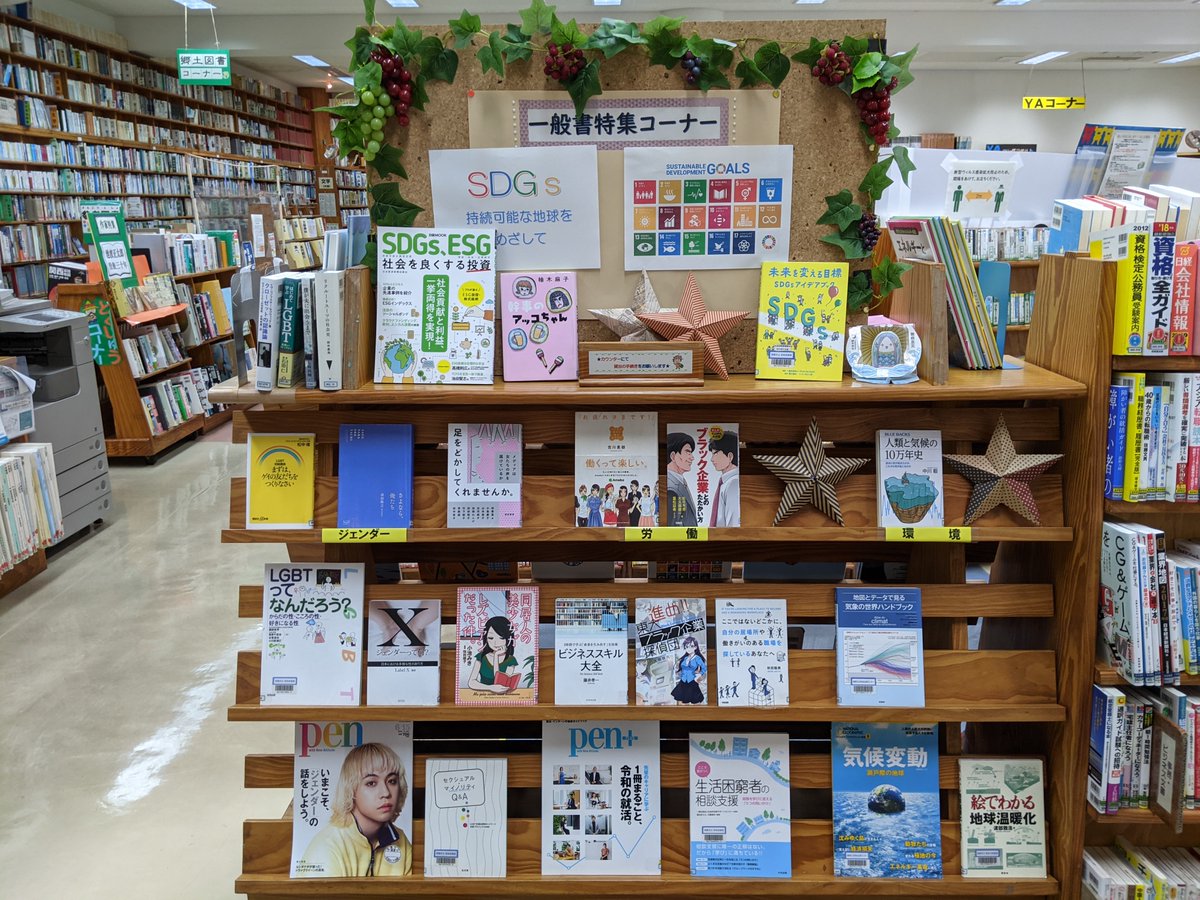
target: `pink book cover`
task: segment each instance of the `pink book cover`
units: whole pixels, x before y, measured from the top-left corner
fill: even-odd
[[[576,274],[572,272],[528,272],[500,274],[501,326],[503,345],[504,381],[569,381],[578,379],[577,294]]]
[[[537,704],[538,695],[538,646],[539,588],[534,586],[490,587],[459,587],[456,635],[456,665],[455,702],[459,705],[488,705],[509,706]]]

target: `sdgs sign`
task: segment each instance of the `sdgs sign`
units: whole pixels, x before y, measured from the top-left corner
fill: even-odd
[[[549,148],[430,150],[430,165],[435,225],[439,228],[494,228],[499,271],[541,270],[550,265],[557,269],[595,269],[600,267],[597,161],[595,146]]]

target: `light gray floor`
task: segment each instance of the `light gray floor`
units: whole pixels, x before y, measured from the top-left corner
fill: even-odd
[[[240,863],[242,818],[281,816],[290,792],[242,789],[243,756],[249,752],[290,752],[292,732],[287,724],[227,723],[225,709],[232,702],[236,650],[259,646],[259,622],[236,618],[236,587],[260,579],[262,563],[287,560],[284,547],[220,545],[218,532],[227,516],[230,475],[244,466],[244,447],[230,445],[226,428],[201,444],[189,444],[151,468],[140,463],[113,467],[113,517],[103,528],[51,559],[48,570],[0,602],[0,896],[6,898],[229,898]]]

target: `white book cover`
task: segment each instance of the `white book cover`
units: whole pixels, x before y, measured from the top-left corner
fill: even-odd
[[[361,700],[359,694],[362,666],[360,651],[363,618],[364,572],[360,566],[293,563],[265,565],[260,703],[265,705],[330,706],[358,706]]]
[[[733,527],[740,525],[739,426],[732,423],[686,423],[667,425],[665,456],[667,503],[664,524],[668,526]]]
[[[366,654],[366,705],[401,706],[412,705],[437,706],[440,695],[440,652],[441,602],[437,600],[369,600]]]
[[[628,705],[628,608],[626,599],[596,598],[555,598],[555,661],[554,680],[556,705]]]
[[[878,587],[835,587],[837,700],[839,706],[925,706],[922,609],[920,587]]]
[[[522,424],[470,423],[450,423],[448,429],[447,527],[519,527],[522,523]]]
[[[708,703],[707,618],[707,602],[705,598],[636,598],[636,642],[635,680],[637,705],[670,705],[691,704],[702,705]]]
[[[689,736],[690,864],[692,877],[736,877],[791,878],[790,764],[788,735],[764,733],[694,733]]]
[[[543,723],[542,745],[542,875],[660,875],[662,853],[660,793],[661,775],[658,721],[568,721]]]
[[[412,874],[412,834],[413,748],[411,722],[297,722],[295,727],[293,833],[290,874],[291,878],[402,877]]]
[[[431,229],[381,227],[377,229],[378,251],[375,383],[413,384],[492,384],[494,379],[496,295],[494,230],[473,228]]]
[[[432,758],[426,762],[426,805],[424,839],[424,877],[463,877],[504,878],[506,873],[507,803],[507,758],[456,759]]]
[[[658,514],[658,417],[656,412],[576,412],[575,433],[574,513],[577,527],[644,527],[657,525],[662,521]]]
[[[877,497],[880,527],[940,527],[944,525],[944,494],[941,432],[936,430],[917,431],[881,430],[877,432]]]
[[[1011,878],[1045,878],[1047,874],[1043,762],[1035,758],[989,758],[959,757],[961,825],[961,875],[968,877]],[[996,811],[1008,811],[1002,822]]]
[[[256,377],[256,388],[261,391],[270,391],[275,387],[278,364],[278,333],[280,325],[282,286],[283,281],[286,276],[282,273],[262,276],[260,283],[260,290],[258,324],[258,363]]]
[[[316,272],[315,287],[316,346],[317,383],[320,390],[340,390],[342,385],[343,349],[342,344],[343,292],[343,272]]]
[[[718,705],[723,706],[752,707],[788,706],[790,701],[787,632],[787,604],[785,599],[720,599],[715,600],[715,640],[718,693]]]

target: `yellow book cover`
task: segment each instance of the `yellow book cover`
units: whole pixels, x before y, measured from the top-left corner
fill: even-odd
[[[248,442],[246,527],[250,529],[305,529],[314,527],[315,434],[250,434]]]
[[[217,279],[210,279],[203,282],[198,289],[208,294],[212,308],[214,319],[220,334],[229,334],[233,331],[227,311],[220,283]]]
[[[823,262],[769,262],[763,264],[761,270],[755,378],[771,380],[841,381],[843,367],[848,265]]]
[[[1124,500],[1131,502],[1142,499],[1143,492],[1139,490],[1141,448],[1145,430],[1144,397],[1146,384],[1145,373],[1137,372],[1117,372],[1114,376],[1118,385],[1125,386],[1130,388],[1126,437],[1126,444],[1124,450]]]
[[[1133,225],[1108,230],[1090,242],[1090,256],[1095,259],[1117,260],[1112,353],[1118,355],[1141,355],[1145,352],[1142,344],[1150,247],[1150,225]]]

